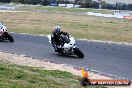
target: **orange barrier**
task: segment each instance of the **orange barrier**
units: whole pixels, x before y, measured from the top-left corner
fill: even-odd
[[[115,79],[117,80],[111,79],[89,79],[89,75],[88,71],[85,71],[83,67],[82,70],[82,77],[80,81],[80,83],[82,86],[95,85],[103,85],[112,86],[110,85],[115,86],[130,86],[131,85],[131,81],[129,80],[121,80]]]
[[[89,74],[88,76],[88,71],[85,71],[83,67],[82,70],[82,77],[84,77],[88,78]]]
[[[123,18],[125,19],[132,20],[132,16],[124,16]]]

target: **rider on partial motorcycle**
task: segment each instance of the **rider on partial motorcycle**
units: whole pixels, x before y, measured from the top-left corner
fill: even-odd
[[[4,26],[1,22],[0,25],[0,33],[4,32],[3,31],[3,28]]]
[[[66,35],[69,37],[69,34],[66,32],[61,31],[61,28],[59,26],[55,26],[53,32],[52,39],[51,37],[51,42],[53,46],[55,49],[55,51],[57,51],[56,46],[61,46],[59,45],[63,46],[64,44],[65,43],[61,40],[60,36],[61,34]]]

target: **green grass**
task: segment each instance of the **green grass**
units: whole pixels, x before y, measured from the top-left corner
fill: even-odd
[[[109,10],[102,9],[98,10],[100,9],[86,8],[71,8],[61,7],[57,7],[43,6],[29,6],[31,7],[27,6],[23,6],[18,9],[20,10],[40,10],[54,12],[91,12],[104,13],[108,13],[106,14],[110,13],[113,14],[113,11]]]
[[[0,13],[0,18],[2,21],[2,22],[6,24],[10,32],[24,33],[37,34],[37,35],[42,34],[51,34],[54,27],[54,26],[59,25],[62,29],[62,30],[67,32],[72,35],[76,38],[81,38],[99,40],[108,41],[121,42],[125,42],[132,43],[132,21],[130,20],[121,19],[111,18],[98,17],[85,15],[81,15],[71,14],[72,13],[75,11],[72,10],[77,8],[70,8],[55,7],[55,8],[39,6],[29,6],[24,8],[28,9],[30,10],[26,12],[16,13]],[[35,12],[31,10],[35,10],[35,8],[38,9],[38,8],[42,9],[42,8],[46,9],[51,9],[51,11],[45,12]],[[66,12],[65,10],[69,10],[73,11],[69,14],[69,12],[68,11]],[[57,13],[56,11],[53,11],[57,9]],[[60,11],[63,10],[64,9],[64,11]],[[79,10],[78,8],[77,10]]]
[[[43,70],[39,68],[35,67],[19,66],[15,65],[7,64],[0,63],[0,88],[83,88],[81,85],[80,87],[79,80],[81,78],[70,73],[64,71],[54,70]],[[98,87],[94,87],[90,86],[92,87],[85,87],[88,88],[107,88],[105,87],[101,87],[103,86]]]

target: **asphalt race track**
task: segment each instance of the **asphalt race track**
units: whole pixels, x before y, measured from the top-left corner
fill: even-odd
[[[84,67],[100,71],[116,75],[132,80],[132,46],[128,45],[113,44],[107,43],[96,42],[81,40],[76,40],[76,44],[83,52],[85,56],[85,58],[81,59],[75,56],[65,56],[55,53],[52,46],[51,45],[48,41],[48,38],[43,36],[41,36],[25,35],[12,33],[11,35],[14,37],[15,42],[13,43],[12,43],[5,41],[0,41],[0,51],[9,52],[13,53],[22,54],[33,57],[45,60],[54,61],[52,62],[62,63],[73,66],[78,67]]]

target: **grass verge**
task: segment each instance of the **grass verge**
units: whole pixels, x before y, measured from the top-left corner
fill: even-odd
[[[53,8],[39,6],[42,8],[46,8],[51,9],[51,10],[51,11],[43,12],[30,11],[18,13],[12,13],[6,12],[0,13],[0,19],[6,24],[9,31],[14,32],[21,33],[40,34],[51,34],[52,31],[55,25],[60,25],[63,31],[66,31],[72,35],[76,38],[82,38],[107,41],[121,42],[125,42],[132,43],[132,21],[127,20],[123,19],[109,18],[99,17],[84,15],[80,15],[64,13],[60,10],[57,10],[57,12],[53,11],[52,10],[56,9],[63,9],[59,7]],[[70,8],[64,8],[70,10],[74,9],[75,8],[68,9]],[[37,8],[39,7],[34,6],[33,9]],[[32,8],[29,6],[25,8]]]
[[[106,40],[120,42],[127,42],[132,43],[132,21],[126,20],[117,19],[111,18],[104,18],[91,16],[87,16],[71,15],[58,13],[50,12],[43,13],[39,12],[23,12],[21,13],[2,13],[0,14],[0,18],[6,25],[9,30],[9,31],[14,32],[22,33],[39,34],[51,34],[52,31],[55,25],[59,25],[61,26],[63,31],[66,31],[72,35],[77,38],[82,38],[100,40]]]
[[[20,66],[16,65],[1,63],[0,64],[0,88],[82,88],[82,86],[80,86],[79,81],[80,77],[74,75],[70,73],[64,71],[54,70],[43,70],[39,68],[35,67]],[[88,88],[107,88],[105,87],[99,86],[101,87],[85,87]]]
[[[18,8],[20,9],[18,10],[40,10],[45,11],[58,12],[91,12],[102,13],[106,14],[105,13],[107,14],[109,13],[113,14],[113,11],[110,10],[100,9],[86,8],[70,8],[62,7],[58,7],[44,6],[22,6]]]

